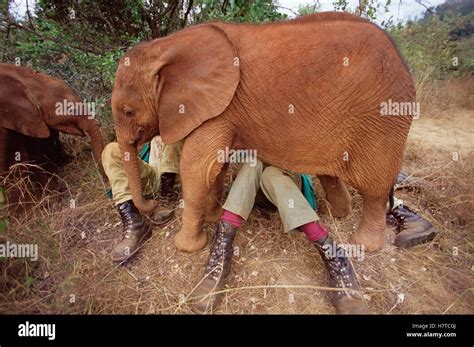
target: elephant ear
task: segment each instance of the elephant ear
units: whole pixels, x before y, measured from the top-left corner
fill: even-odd
[[[25,85],[20,81],[13,77],[5,75],[0,75],[0,126],[20,133],[29,136],[41,138],[46,138],[50,136],[50,132],[44,120],[41,108],[35,99],[28,91]]]
[[[240,79],[240,71],[237,54],[232,43],[222,29],[212,25],[201,25],[181,31],[163,39],[157,40],[165,44],[165,65],[158,71],[160,82],[161,93],[160,91],[158,111],[160,132],[163,142],[168,144],[177,142],[185,137],[204,122],[221,114],[228,106],[232,100]]]

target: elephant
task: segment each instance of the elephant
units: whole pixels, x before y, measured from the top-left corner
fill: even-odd
[[[105,177],[100,158],[104,145],[100,128],[100,123],[88,114],[77,114],[80,112],[74,112],[75,105],[82,102],[79,96],[63,81],[39,72],[27,67],[17,66],[1,63],[0,68],[0,172],[5,172],[10,164],[8,159],[9,153],[8,139],[12,131],[25,136],[24,140],[26,144],[36,142],[28,137],[43,139],[51,139],[43,141],[36,141],[37,144],[43,144],[49,148],[52,140],[56,145],[59,141],[59,132],[74,135],[83,136],[88,135],[91,140],[93,155],[98,164],[100,173]],[[59,112],[61,105],[72,105],[69,112]],[[59,142],[58,156],[65,157]]]
[[[350,242],[364,245],[367,252],[379,250],[384,246],[384,230],[388,197],[401,166],[407,137],[413,117],[409,115],[381,115],[381,104],[390,100],[394,102],[415,102],[416,93],[412,77],[404,60],[390,36],[376,25],[354,15],[335,12],[323,12],[287,21],[261,24],[207,23],[186,28],[168,36],[134,46],[121,59],[117,68],[112,96],[112,108],[117,139],[124,158],[124,165],[135,205],[142,211],[151,211],[157,202],[143,198],[136,160],[137,148],[158,134],[166,145],[184,139],[180,167],[184,204],[181,230],[175,235],[175,245],[180,250],[191,252],[203,248],[207,242],[207,236],[202,227],[204,222],[216,220],[220,214],[219,201],[228,162],[219,159],[217,153],[227,148],[256,150],[261,161],[284,169],[316,175],[321,179],[329,202],[336,201],[340,210],[350,211],[350,200],[344,184],[350,185],[361,194],[363,202],[361,221]]]

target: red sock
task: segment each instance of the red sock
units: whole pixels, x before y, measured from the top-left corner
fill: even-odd
[[[311,242],[314,242],[322,239],[328,237],[328,232],[325,226],[324,226],[318,222],[310,222],[299,227],[299,228],[306,236]]]
[[[221,218],[221,220],[226,222],[237,228],[238,228],[243,224],[244,220],[242,217],[232,212],[225,210]]]

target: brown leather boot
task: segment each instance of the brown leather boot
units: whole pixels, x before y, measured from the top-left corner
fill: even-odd
[[[391,210],[387,217],[387,222],[395,227],[397,234],[394,242],[397,247],[406,248],[412,247],[432,240],[435,237],[438,230],[427,220],[423,218],[404,205],[399,205]]]
[[[332,296],[332,300],[338,314],[369,314],[368,308],[362,296],[357,292],[359,289],[352,266],[344,249],[336,244],[329,236],[323,244],[314,243],[321,255],[327,267],[330,286],[335,288],[346,289],[335,292]]]
[[[158,199],[158,205],[155,209],[151,218],[151,222],[156,225],[161,225],[166,223],[173,217],[176,203],[178,195],[173,189],[175,183],[176,175],[175,173],[162,173],[160,177],[160,195]]]
[[[217,226],[213,243],[207,265],[205,269],[203,277],[191,295],[196,298],[197,302],[193,304],[194,311],[202,314],[207,313],[211,313],[216,309],[223,297],[223,293],[213,294],[222,290],[225,284],[225,280],[230,272],[231,266],[231,261],[233,254],[233,248],[232,244],[238,229],[221,220]]]
[[[124,238],[112,249],[111,257],[114,262],[122,262],[128,259],[137,252],[140,246],[143,242],[151,233],[152,229],[145,221],[131,200],[130,200],[117,205],[119,215],[121,216],[124,232]]]

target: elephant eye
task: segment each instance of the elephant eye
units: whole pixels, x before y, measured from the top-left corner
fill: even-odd
[[[134,116],[134,110],[129,106],[124,106],[123,109],[123,113],[126,117],[130,118]]]

